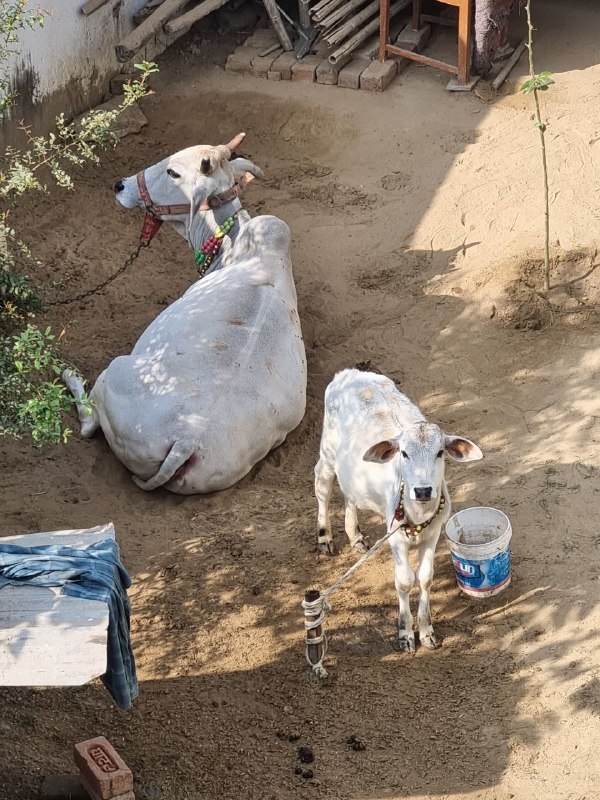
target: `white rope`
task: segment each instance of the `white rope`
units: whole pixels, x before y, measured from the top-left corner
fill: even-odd
[[[356,562],[338,579],[314,601],[303,600],[302,607],[305,613],[304,627],[307,634],[305,638],[306,648],[305,653],[306,659],[314,674],[319,678],[325,678],[328,674],[322,663],[327,651],[327,638],[324,631],[317,637],[309,638],[308,633],[322,625],[325,619],[325,612],[332,609],[327,599],[330,595],[348,580],[355,571],[380,549],[383,543],[389,539],[402,526],[400,525],[388,532],[380,539]],[[317,645],[322,644],[321,654],[318,662],[313,662],[309,655],[309,645]],[[318,612],[318,616],[311,620],[306,619],[306,612]]]

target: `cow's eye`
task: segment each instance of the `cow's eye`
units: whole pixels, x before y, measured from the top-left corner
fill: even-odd
[[[182,176],[178,173],[172,169],[168,168],[170,169],[167,169],[167,173],[170,177],[174,179],[178,179]]]
[[[409,459],[409,457],[407,453],[403,450],[401,452],[402,457],[406,459]]]
[[[437,457],[440,458],[444,455],[444,450],[442,449],[437,453]]]

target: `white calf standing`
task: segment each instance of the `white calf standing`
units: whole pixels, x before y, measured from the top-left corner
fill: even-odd
[[[345,529],[352,546],[363,553],[367,549],[358,525],[357,509],[375,512],[385,519],[388,530],[397,529],[389,540],[395,564],[395,583],[399,598],[399,637],[401,650],[415,651],[415,640],[409,597],[416,576],[409,565],[409,548],[419,547],[419,563],[417,573],[420,589],[418,612],[418,629],[421,644],[432,649],[438,646],[431,622],[429,595],[433,577],[435,549],[443,526],[450,514],[450,500],[444,476],[444,453],[457,461],[466,462],[484,458],[481,450],[467,438],[445,435],[437,425],[427,422],[420,410],[386,376],[350,368],[337,374],[326,390],[324,421],[319,460],[315,468],[315,490],[318,503],[319,548],[334,555],[328,508],[335,475],[345,498]]]

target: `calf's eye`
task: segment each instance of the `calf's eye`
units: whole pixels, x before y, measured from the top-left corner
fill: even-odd
[[[437,453],[437,457],[440,458],[443,456],[444,452],[443,448],[442,450],[441,450]]]
[[[402,457],[406,459],[410,458],[409,457],[407,453],[403,450],[401,452]]]
[[[167,174],[174,179],[177,179],[181,177],[177,172],[172,169],[168,168],[170,169],[167,169]]]

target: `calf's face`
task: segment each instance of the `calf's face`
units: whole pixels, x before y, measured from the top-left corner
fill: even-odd
[[[445,467],[444,455],[448,454],[452,459],[461,462],[475,461],[483,458],[483,454],[477,445],[463,437],[446,435],[436,424],[425,422],[421,422],[406,428],[396,437],[374,444],[363,456],[364,460],[377,463],[386,463],[395,459],[398,493],[400,482],[404,482],[405,497],[412,501],[424,504],[435,501],[441,496]]]

